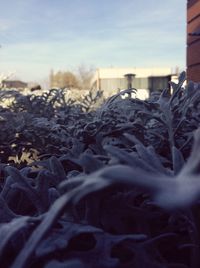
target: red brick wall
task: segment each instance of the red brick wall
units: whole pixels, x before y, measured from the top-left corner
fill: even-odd
[[[196,82],[200,82],[200,0],[188,0],[187,7],[187,79]],[[195,33],[199,33],[199,35],[191,35]]]

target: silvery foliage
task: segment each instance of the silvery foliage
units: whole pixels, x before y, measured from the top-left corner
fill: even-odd
[[[200,233],[199,208],[200,186],[199,180],[200,120],[199,106],[200,100],[200,85],[190,82],[184,89],[185,73],[181,73],[178,84],[172,83],[173,95],[166,89],[158,96],[142,101],[131,97],[132,88],[107,99],[104,104],[95,110],[90,109],[91,101],[85,110],[85,104],[77,106],[63,97],[63,91],[50,91],[48,95],[37,97],[33,95],[25,97],[15,92],[14,103],[7,109],[1,109],[1,131],[8,133],[0,138],[4,142],[1,149],[8,154],[1,163],[0,222],[0,259],[2,267],[22,268],[31,267],[59,268],[66,267],[114,267],[118,268],[127,267],[190,267],[195,268],[200,266],[199,237]],[[37,160],[30,153],[30,163],[22,162],[17,163],[9,160],[9,156],[19,155],[30,150],[37,150]],[[127,98],[122,96],[128,92]]]

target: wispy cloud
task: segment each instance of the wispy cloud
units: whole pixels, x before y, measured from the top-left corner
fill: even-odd
[[[1,33],[6,31],[10,29],[11,27],[12,29],[12,22],[9,20],[4,19],[0,19],[0,31]]]

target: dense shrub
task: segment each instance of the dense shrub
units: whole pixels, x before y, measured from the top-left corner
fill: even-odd
[[[166,89],[158,96],[152,96],[149,100],[143,101],[128,96],[123,98],[123,93],[129,93],[133,90],[127,90],[112,97],[96,110],[91,108],[100,95],[86,97],[82,104],[75,104],[70,100],[66,101],[63,90],[53,90],[40,96],[30,95],[25,97],[17,92],[1,92],[1,100],[13,98],[8,108],[1,107],[0,112],[1,167],[0,196],[0,259],[1,267],[23,268],[32,267],[58,268],[65,267],[87,267],[112,268],[147,267],[157,268],[188,267],[195,268],[200,267],[200,205],[199,201],[200,191],[199,171],[200,161],[200,126],[200,86],[191,82],[184,88],[185,73],[181,73],[178,84],[172,83],[173,95]]]

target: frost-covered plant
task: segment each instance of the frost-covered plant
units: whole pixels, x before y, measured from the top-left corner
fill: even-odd
[[[9,152],[0,166],[1,170],[0,193],[0,260],[2,267],[20,268],[35,267],[95,267],[99,268],[148,267],[157,268],[187,267],[196,268],[200,266],[200,229],[199,208],[200,186],[199,182],[200,118],[199,106],[200,100],[200,86],[191,82],[184,88],[185,73],[181,73],[178,84],[172,84],[173,90],[172,95],[165,89],[159,97],[143,101],[131,97],[123,98],[123,93],[131,93],[131,90],[127,90],[112,97],[96,110],[85,109],[84,103],[82,106],[64,102],[60,91],[53,91],[42,97],[29,96],[28,98],[17,94],[13,105],[8,109],[1,109],[2,125],[1,131],[8,134],[1,137],[4,152]],[[19,154],[34,148],[38,152],[37,159],[28,165],[24,162],[14,163],[5,161],[10,155]],[[88,98],[88,107],[93,100]],[[35,107],[34,101],[38,104],[38,111]]]

